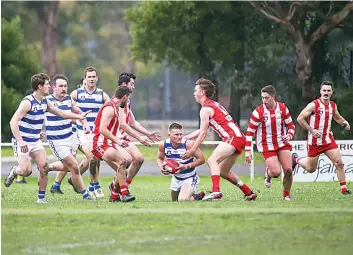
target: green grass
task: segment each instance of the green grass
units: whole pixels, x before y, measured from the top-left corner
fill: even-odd
[[[139,149],[144,156],[146,162],[155,162],[156,160],[157,150],[157,146],[151,146],[153,147],[138,146]],[[211,154],[214,149],[214,146],[210,145],[204,145],[200,147],[207,159]],[[12,147],[2,147],[1,150],[1,157],[12,157],[13,155],[13,151]],[[264,162],[263,158],[261,154],[255,151],[254,156],[255,160],[254,163],[257,164],[264,164]],[[245,163],[244,157],[244,153],[242,153],[242,154],[237,161],[237,162],[241,163]],[[51,150],[47,147],[46,146],[46,150],[48,154],[49,155],[53,155],[52,154]],[[79,150],[77,154],[82,154]]]
[[[65,180],[62,185],[63,195],[46,195],[50,204],[40,205],[35,204],[37,191],[36,179],[32,177],[28,178],[29,184],[25,185],[14,184],[9,188],[2,187],[2,254],[168,254],[267,254],[272,255],[293,254],[350,254],[353,240],[353,196],[340,195],[338,183],[294,183],[292,191],[295,201],[281,201],[281,185],[277,179],[270,189],[263,188],[262,176],[257,176],[251,187],[260,191],[257,201],[244,202],[240,190],[225,181],[220,182],[225,197],[219,201],[169,202],[170,177],[164,176],[144,177],[135,178],[130,192],[137,197],[136,201],[126,204],[118,203],[110,204],[107,197],[96,202],[82,201],[80,195],[74,193]],[[211,187],[210,177],[201,177],[199,190],[207,190]],[[108,195],[107,186],[111,178],[102,176],[101,181],[104,191]],[[244,177],[243,182],[249,182],[248,178]],[[352,189],[352,182],[347,185]],[[53,181],[51,177],[49,184]]]

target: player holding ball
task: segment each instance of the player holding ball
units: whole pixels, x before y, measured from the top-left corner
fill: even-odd
[[[185,159],[181,159],[185,152],[194,146],[194,141],[186,140],[182,138],[182,126],[177,123],[172,123],[168,129],[168,134],[169,138],[159,145],[157,156],[157,161],[162,173],[166,175],[173,174],[170,188],[171,190],[171,197],[172,201],[191,200],[202,200],[205,194],[204,192],[196,193],[199,182],[199,177],[196,172],[195,168],[205,163],[205,159],[201,150],[197,149],[192,157]]]

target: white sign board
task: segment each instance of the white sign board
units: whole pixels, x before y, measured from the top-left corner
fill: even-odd
[[[327,158],[325,154],[321,154],[318,161],[318,165],[316,170],[313,174],[308,172],[298,165],[293,170],[293,182],[321,182],[338,181],[335,167],[331,161]],[[341,140],[336,142],[340,150],[342,159],[344,166],[347,181],[353,181],[353,140]],[[307,158],[307,141],[291,141],[293,148],[292,153],[297,153],[300,158]]]

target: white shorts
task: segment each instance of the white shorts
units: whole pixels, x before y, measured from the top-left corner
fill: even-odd
[[[49,146],[53,154],[54,155],[55,155],[57,159],[61,161],[70,155],[76,156],[76,147],[74,142],[74,138],[72,136],[72,138],[63,142],[61,141],[48,141]]]
[[[12,138],[12,145],[15,157],[24,156],[29,156],[30,153],[43,149],[44,149],[41,139],[36,142],[30,143],[32,142],[27,142],[28,152],[26,153],[21,152],[21,149],[16,139]]]
[[[78,130],[77,133],[78,131],[78,138],[81,146],[86,145],[84,144],[89,144],[90,146],[89,150],[91,151],[92,149],[93,138],[93,134],[92,132],[88,134],[84,134],[86,133],[82,130]]]
[[[196,174],[195,176],[188,178],[184,180],[179,180],[172,176],[172,180],[171,183],[170,188],[172,191],[176,191],[176,192],[180,191],[181,188],[184,183],[185,185],[185,183],[189,185],[193,188],[194,192],[196,192],[198,187],[199,183],[200,180],[198,175]]]

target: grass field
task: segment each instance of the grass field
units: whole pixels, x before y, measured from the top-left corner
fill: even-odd
[[[143,155],[144,155],[146,163],[147,162],[155,162],[156,160],[157,148],[156,144],[151,147],[139,146],[138,147]],[[200,147],[207,159],[211,154],[214,149],[214,145],[204,145]],[[5,147],[1,148],[1,157],[13,157],[13,151],[12,147]],[[254,154],[255,164],[264,164],[263,156],[259,153],[255,152]],[[242,153],[242,154],[237,161],[238,162],[244,163],[244,153]],[[52,155],[52,154],[51,150],[47,147],[46,148],[46,152],[47,150],[48,155]],[[82,154],[79,150],[77,154]]]
[[[353,196],[344,196],[339,193],[339,185],[335,183],[295,183],[292,192],[295,201],[281,201],[281,186],[277,179],[270,189],[263,188],[262,176],[256,176],[256,181],[250,185],[260,192],[257,200],[248,202],[242,201],[243,196],[239,189],[224,181],[221,182],[224,197],[221,201],[169,202],[169,188],[170,178],[164,176],[144,177],[135,178],[130,190],[137,200],[129,204],[109,203],[107,198],[97,201],[82,201],[80,195],[75,194],[65,180],[62,189],[65,195],[55,195],[47,194],[49,205],[36,205],[37,186],[35,177],[28,178],[29,184],[25,185],[14,184],[9,188],[2,187],[2,254],[49,254],[53,255],[82,254],[204,254],[267,254],[271,255],[296,254],[351,254],[353,240]],[[211,185],[210,178],[202,177],[199,190],[208,190]],[[100,179],[107,196],[110,177]],[[352,182],[347,185],[352,189]],[[245,182],[250,181],[244,177]]]

